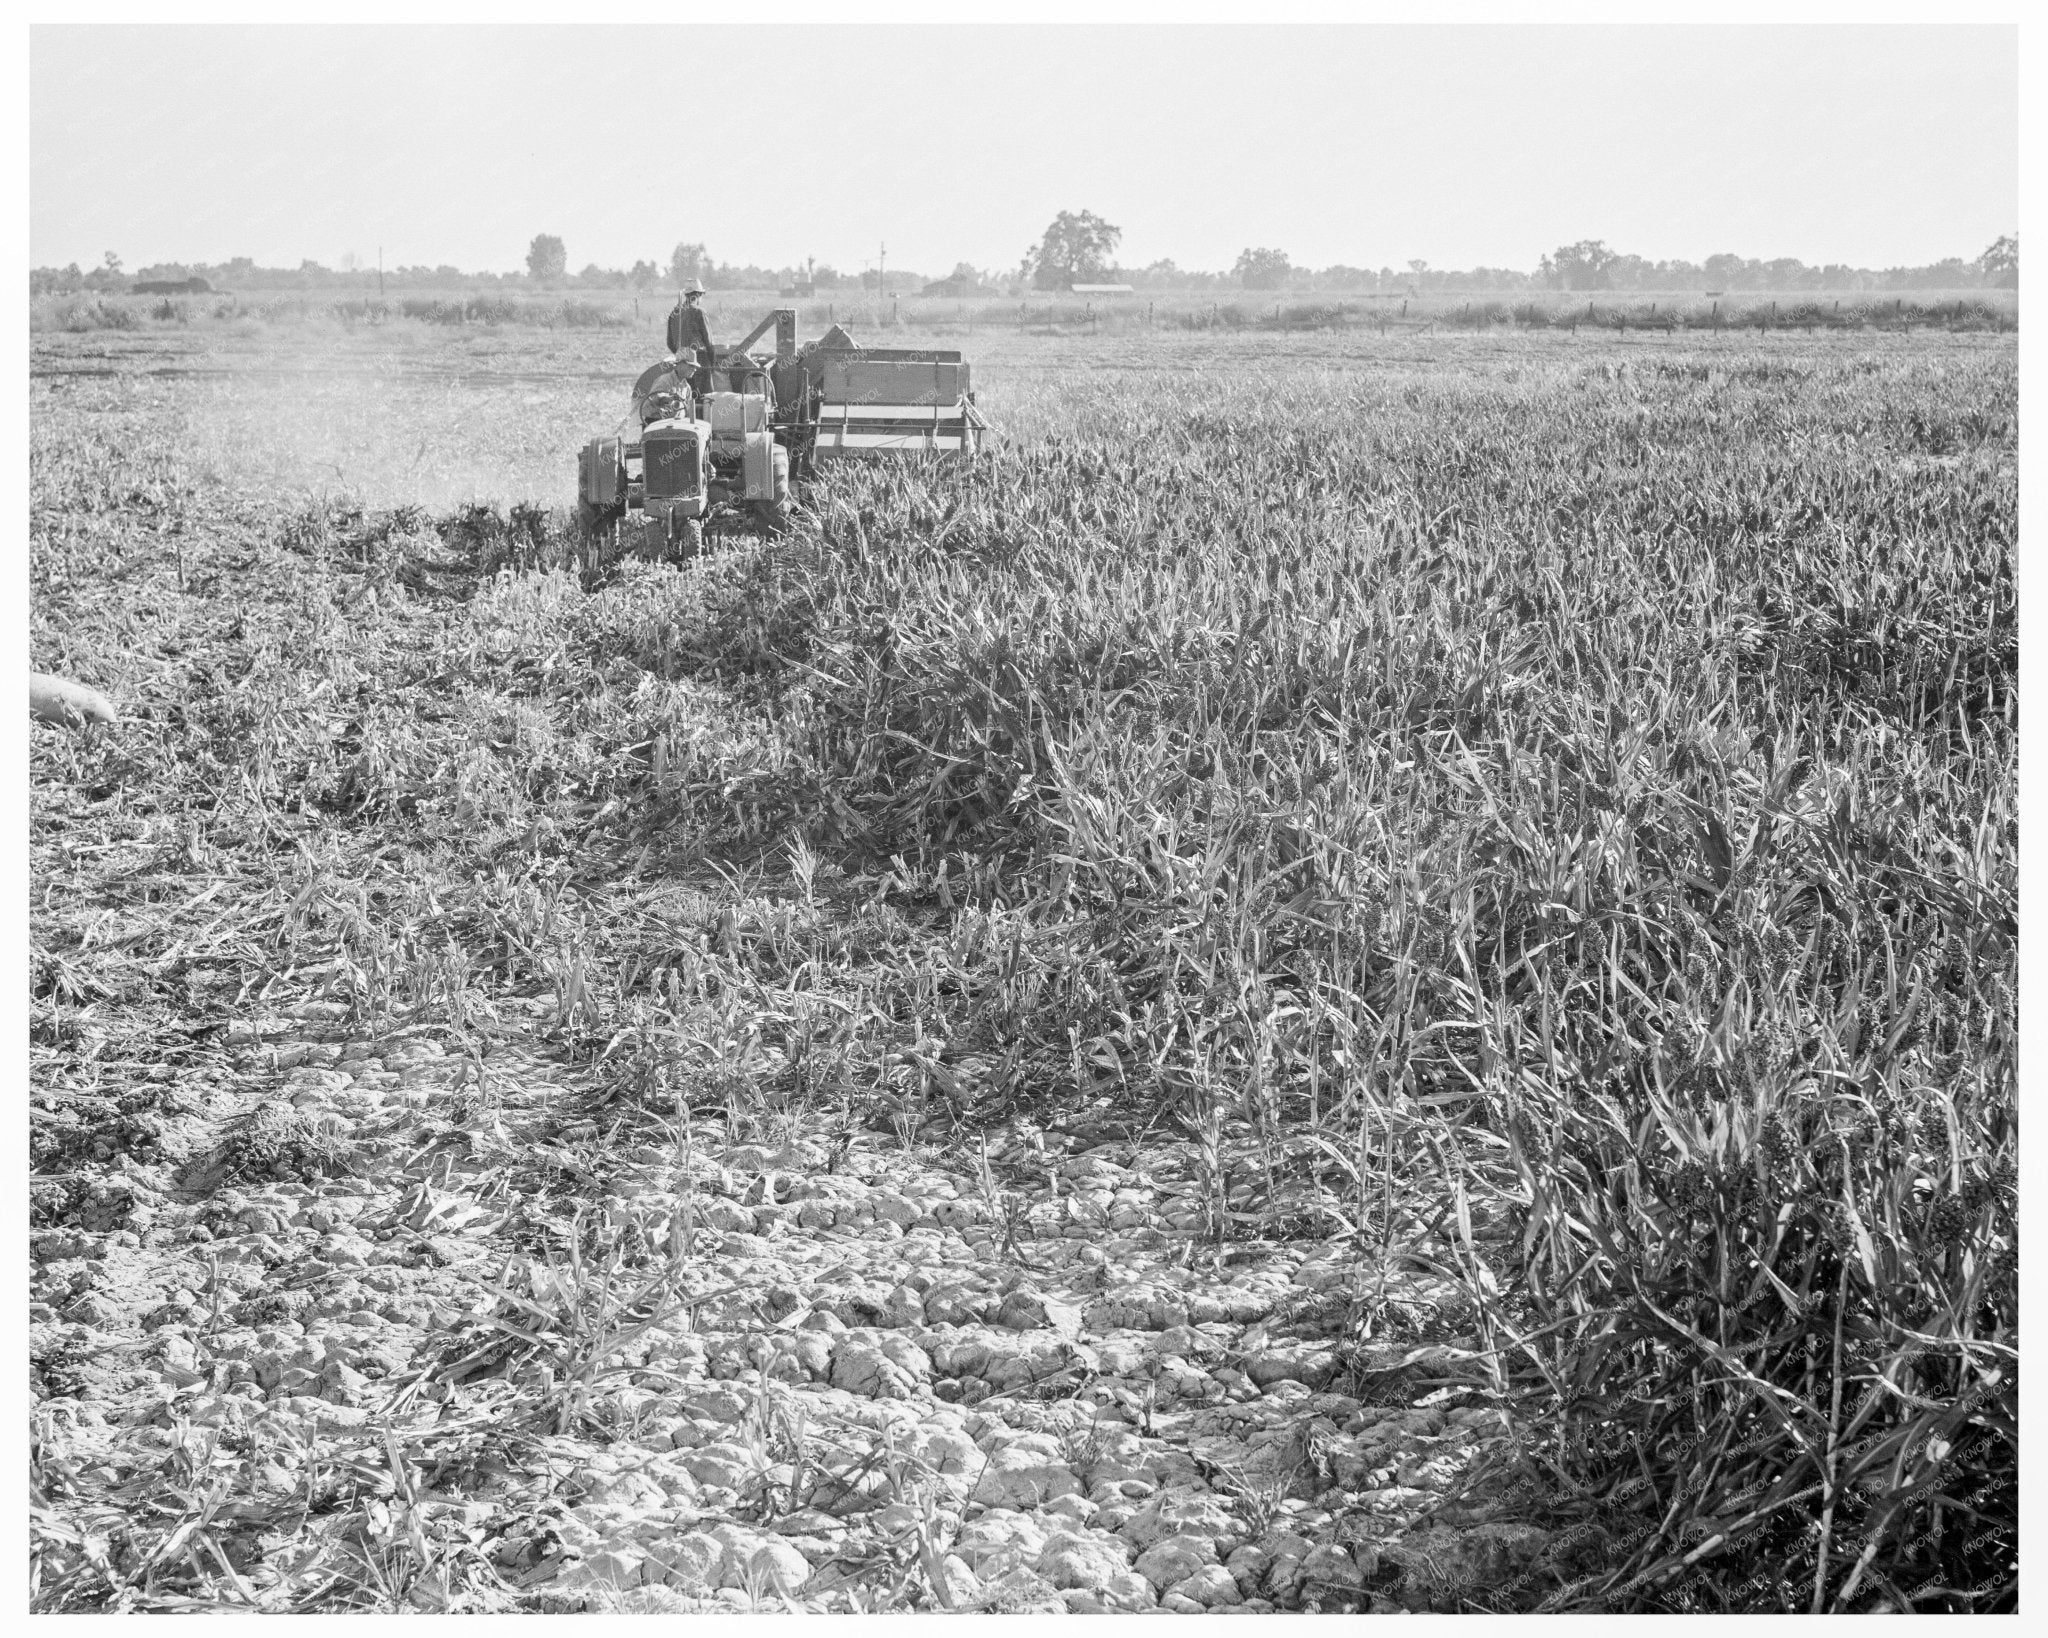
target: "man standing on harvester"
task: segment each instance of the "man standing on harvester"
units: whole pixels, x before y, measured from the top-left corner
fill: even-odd
[[[670,320],[669,331],[670,351],[675,355],[680,374],[686,353],[695,361],[688,376],[689,385],[700,398],[710,390],[709,370],[715,361],[715,350],[709,334],[708,323],[699,303],[705,287],[693,277],[684,287],[681,302]]]

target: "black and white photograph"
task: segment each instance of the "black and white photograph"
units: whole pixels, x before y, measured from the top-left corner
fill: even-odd
[[[2018,1613],[2020,57],[2017,16],[1469,15],[893,7],[707,18],[26,23],[25,599],[27,1611],[46,1614],[775,1616]]]

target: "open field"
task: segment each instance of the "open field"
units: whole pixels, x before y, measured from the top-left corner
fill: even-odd
[[[40,1608],[880,1608],[2007,1609],[2016,1606],[2017,363],[2010,336],[1948,333],[1130,332],[1090,339],[927,315],[888,338],[967,346],[999,446],[973,466],[838,468],[793,540],[681,570],[628,563],[582,584],[565,533],[575,446],[614,420],[659,319],[628,328],[154,326],[37,333],[30,354],[32,659],[113,695],[126,720],[91,738],[38,729],[32,746],[33,1594]]]
[[[1084,330],[1091,335],[1182,330],[1209,332],[1366,331],[1385,335],[1423,331],[1570,330],[1707,333],[1960,331],[1997,333],[2018,327],[2017,290],[1729,292],[1713,298],[1694,291],[1470,291],[1404,295],[1230,289],[1213,291],[1140,291],[1113,297],[1027,291],[1011,297],[872,296],[848,290],[797,302],[807,334],[835,321],[874,330],[899,326],[956,332]],[[80,294],[31,298],[30,330],[42,334],[118,331],[260,332],[312,328],[615,329],[657,330],[674,293],[590,290],[514,295],[452,291],[408,293],[256,293],[168,297]],[[764,290],[712,292],[705,305],[719,334],[791,299]]]

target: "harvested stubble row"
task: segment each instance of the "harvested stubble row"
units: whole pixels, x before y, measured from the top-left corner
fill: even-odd
[[[365,1042],[279,1019],[239,1033],[238,1066],[260,1090],[221,1122],[210,1164],[224,1179],[200,1203],[178,1203],[134,1173],[100,1229],[39,1234],[32,1344],[62,1418],[62,1465],[82,1478],[68,1515],[86,1543],[147,1551],[147,1511],[84,1480],[121,1442],[107,1409],[145,1389],[141,1416],[166,1460],[227,1488],[209,1526],[228,1552],[280,1535],[308,1562],[415,1542],[411,1602],[455,1607],[483,1576],[557,1609],[863,1608],[890,1579],[922,1579],[950,1609],[1400,1608],[1493,1589],[1531,1570],[1550,1535],[1499,1504],[1452,1494],[1505,1419],[1478,1404],[1473,1338],[1443,1331],[1456,1294],[1407,1262],[1382,1270],[1319,1242],[1205,1244],[1189,1145],[1076,1144],[1027,1132],[994,1158],[1000,1190],[912,1155],[815,1144],[642,1143],[584,1198],[603,1251],[518,1253],[524,1214],[508,1155],[532,1178],[577,1162],[563,1118],[592,1075],[509,1043],[473,1066],[420,1029]],[[366,1176],[264,1182],[265,1137],[298,1127],[346,1139]],[[478,1142],[430,1119],[480,1069],[497,1088],[493,1136]],[[1341,1340],[1367,1298],[1406,1335],[1354,1349]],[[298,1590],[270,1555],[250,1569],[251,1594],[271,1607]],[[651,1280],[614,1254],[646,1245],[673,1248]],[[559,1417],[550,1428],[512,1409],[538,1394]],[[74,1573],[63,1547],[44,1543],[45,1574]]]

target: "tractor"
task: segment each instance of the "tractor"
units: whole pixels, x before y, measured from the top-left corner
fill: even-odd
[[[836,324],[819,340],[798,346],[795,309],[775,309],[736,346],[719,349],[695,391],[691,370],[674,356],[681,345],[681,303],[668,319],[669,358],[650,367],[635,383],[632,406],[614,433],[588,442],[579,458],[578,521],[587,542],[673,561],[701,553],[707,521],[780,534],[791,525],[792,485],[809,481],[819,461],[861,454],[973,454],[987,426],[976,408],[969,367],[957,351],[861,347]],[[774,351],[751,351],[773,330]]]

